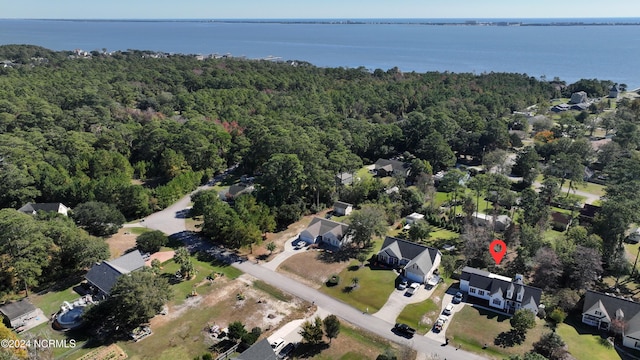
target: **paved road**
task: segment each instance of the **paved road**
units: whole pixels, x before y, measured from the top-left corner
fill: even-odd
[[[457,350],[451,346],[443,346],[442,342],[436,341],[423,336],[415,336],[411,339],[406,339],[398,336],[391,332],[393,324],[368,314],[364,314],[352,307],[290,278],[280,274],[269,268],[273,266],[260,265],[247,261],[233,263],[233,266],[288,293],[310,302],[314,302],[319,307],[353,324],[376,334],[391,341],[411,347],[421,353],[438,355],[441,359],[456,360],[480,360],[485,358],[462,350]],[[149,228],[159,230],[182,240],[192,250],[203,250],[209,252],[214,252],[227,260],[232,260],[236,259],[222,250],[202,241],[198,236],[186,231],[184,218],[190,201],[190,195],[187,195],[169,207],[144,219],[143,225]],[[197,190],[208,188],[210,186],[203,186]]]
[[[592,204],[597,201],[600,200],[600,196],[580,190],[573,189],[569,192],[575,195],[581,196],[586,198],[585,202],[588,204]],[[536,190],[542,187],[542,183],[538,182],[534,182],[533,185]],[[563,187],[560,191],[565,194],[569,190],[567,187]]]
[[[391,341],[408,346],[422,353],[439,355],[441,359],[456,360],[469,360],[484,359],[483,357],[461,350],[457,350],[451,346],[442,346],[443,343],[421,336],[415,336],[411,339],[406,339],[398,336],[391,332],[393,324],[362,312],[346,304],[283,275],[251,262],[244,262],[232,264],[237,268],[288,293],[310,302],[314,301],[320,307],[353,324],[376,334]]]

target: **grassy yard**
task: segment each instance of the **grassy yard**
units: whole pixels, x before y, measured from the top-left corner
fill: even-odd
[[[131,228],[127,228],[129,232],[133,233],[131,234],[139,235],[143,233],[151,231],[152,230],[145,227],[133,227]]]
[[[363,180],[367,179],[371,179],[375,176],[371,173],[370,173],[367,167],[368,166],[364,166],[355,173],[355,177],[360,179]]]
[[[72,289],[79,284],[75,284],[63,290],[57,291],[51,290],[41,295],[33,295],[29,298],[35,306],[41,309],[46,316],[49,316],[54,313],[60,310],[61,304],[65,301],[71,302],[81,297],[78,293]]]
[[[576,359],[585,360],[616,359],[621,358],[613,348],[608,348],[600,343],[600,335],[592,333],[592,329],[577,323],[573,318],[571,322],[568,318],[567,323],[559,325],[556,331],[567,345],[569,351]]]
[[[508,317],[499,315],[489,311],[475,308],[470,306],[464,306],[464,308],[455,315],[447,331],[447,335],[451,340],[453,346],[461,346],[462,349],[480,354],[483,356],[495,359],[502,359],[511,355],[517,354],[521,355],[532,349],[533,343],[539,340],[542,334],[550,331],[542,320],[538,319],[536,327],[527,332],[526,339],[523,344],[505,348],[495,345],[494,342],[498,335],[504,332],[510,332],[511,326]],[[488,349],[482,349],[484,344],[488,345]]]
[[[405,323],[416,329],[419,334],[423,334],[430,330],[434,320],[440,312],[440,305],[437,305],[432,299],[428,299],[425,301],[407,305],[400,314],[396,320],[396,322]],[[422,321],[425,316],[429,317],[430,321]]]
[[[543,240],[553,246],[555,246],[556,243],[558,239],[562,239],[565,235],[561,232],[555,230],[549,229],[544,232],[543,236]]]
[[[370,313],[376,312],[383,306],[394,289],[395,284],[395,280],[397,276],[395,272],[389,269],[378,269],[367,266],[359,268],[360,263],[357,261],[352,261],[349,266],[340,273],[340,283],[332,287],[323,286],[319,289],[325,293],[346,303],[364,312],[368,308]],[[359,278],[359,284],[357,288],[350,290],[353,278]]]
[[[48,340],[67,340],[67,342],[73,339],[76,343],[75,347],[67,346],[69,347],[53,347],[53,356],[56,358],[66,358],[82,354],[88,350],[82,348],[87,340],[86,334],[84,334],[82,330],[76,331],[71,331],[65,333],[53,330],[50,323],[44,323],[19,335],[22,339],[27,339],[27,336],[35,336],[39,339]]]
[[[243,273],[234,267],[222,265],[217,263],[207,262],[192,258],[193,264],[197,272],[196,276],[192,279],[179,282],[171,286],[174,292],[174,304],[180,304],[184,302],[192,292],[195,289],[199,294],[204,295],[214,289],[208,282],[202,282],[205,278],[213,273],[223,273],[228,279],[235,279]],[[163,264],[162,269],[164,276],[170,277],[178,271],[180,267],[173,259]]]

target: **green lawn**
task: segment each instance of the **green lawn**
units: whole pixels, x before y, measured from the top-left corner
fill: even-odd
[[[432,323],[440,312],[440,306],[434,303],[432,299],[427,299],[427,300],[419,303],[406,305],[396,320],[396,322],[405,323],[416,329],[418,333],[423,334],[427,332],[431,328],[431,324],[422,321],[422,319],[425,314],[430,316]]]
[[[479,309],[469,306],[464,306],[452,319],[447,331],[447,335],[451,340],[453,346],[461,346],[462,349],[480,354],[480,355],[500,359],[516,354],[521,355],[529,351],[532,347],[533,343],[539,340],[542,334],[551,331],[546,326],[544,320],[536,319],[536,327],[528,331],[524,343],[511,347],[499,347],[493,343],[500,333],[511,331],[511,326],[508,317],[496,314],[486,310]],[[488,349],[482,349],[484,344],[488,345]]]
[[[53,340],[65,340],[69,343],[70,340],[75,340],[75,347],[70,346],[64,347],[53,347],[53,356],[58,359],[67,358],[73,355],[75,358],[75,354],[80,354],[87,351],[81,347],[87,342],[87,337],[82,330],[79,331],[61,332],[53,330],[50,323],[44,323],[19,335],[20,338],[26,339],[27,336],[33,335],[40,339]]]
[[[316,360],[367,360],[374,359],[388,348],[391,348],[393,345],[387,341],[365,331],[364,330],[341,324],[340,332],[338,336],[329,347],[323,350],[318,354],[308,358]],[[398,354],[399,352],[396,348],[395,353]]]
[[[368,179],[372,179],[374,177],[372,173],[370,173],[366,166],[365,166],[361,168],[355,173],[355,177],[358,178],[360,178],[362,180]]]
[[[152,230],[145,227],[131,227],[133,228],[129,228],[126,230],[132,233],[132,234],[139,235],[143,233],[151,231]]]
[[[564,233],[555,230],[549,229],[548,231],[547,229],[543,235],[543,240],[553,246],[555,246],[556,243],[558,239],[560,239],[564,237]]]
[[[350,305],[364,312],[368,308],[370,313],[377,312],[386,302],[389,296],[393,291],[395,287],[395,280],[397,276],[394,271],[387,269],[372,269],[368,266],[363,267],[353,271],[351,270],[359,267],[359,262],[356,260],[351,262],[349,266],[340,273],[340,283],[333,287],[322,286],[321,291]],[[359,286],[352,291],[348,291],[354,277],[359,278]]]
[[[175,304],[180,304],[191,294],[194,289],[194,287],[199,294],[205,294],[210,292],[214,287],[209,283],[200,284],[205,278],[215,272],[225,274],[225,276],[231,279],[235,279],[243,273],[232,266],[226,266],[216,263],[202,261],[192,257],[192,261],[197,273],[194,279],[182,281],[171,286],[174,292],[174,300]],[[174,274],[179,270],[180,266],[173,259],[164,263],[162,267],[162,271],[165,276],[169,277]]]
[[[72,288],[80,284],[74,284],[68,288],[58,291],[50,291],[42,295],[34,295],[30,297],[31,300],[34,305],[42,310],[45,315],[48,316],[60,310],[61,304],[65,301],[71,302],[81,297],[80,295],[73,290]]]
[[[585,184],[580,184],[576,186],[577,190],[587,192],[596,195],[601,196],[605,195],[606,187],[603,185],[587,182],[583,183]]]
[[[573,324],[569,319],[565,324],[560,324],[556,331],[567,345],[569,351],[576,359],[585,360],[618,359],[621,358],[614,349],[606,347],[599,343],[600,335],[592,333],[593,329],[578,323]]]

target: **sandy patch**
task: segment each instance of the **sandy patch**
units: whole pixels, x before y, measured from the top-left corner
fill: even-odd
[[[155,259],[159,260],[161,264],[173,258],[176,252],[172,250],[170,251],[157,252],[151,255],[148,260],[145,261],[145,265],[151,267],[151,262]]]
[[[315,288],[319,288],[334,274],[338,274],[348,266],[351,261],[333,262],[326,262],[319,259],[320,251],[312,250],[300,250],[304,252],[292,256],[283,262],[277,269],[278,272],[284,272],[288,275],[293,274],[295,279]]]
[[[135,247],[136,245],[136,239],[137,235],[132,233],[130,229],[125,228],[121,228],[117,233],[105,240],[109,247],[111,255],[111,260],[119,257],[126,253],[126,251]]]

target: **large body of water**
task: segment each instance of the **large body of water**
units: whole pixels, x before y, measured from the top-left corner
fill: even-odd
[[[56,50],[119,50],[134,49],[193,54],[229,54],[251,58],[263,58],[271,55],[287,60],[304,60],[319,66],[380,68],[385,70],[396,66],[404,71],[498,72],[525,73],[533,77],[559,78],[570,83],[582,78],[611,80],[618,83],[625,83],[631,88],[640,87],[640,25],[517,26],[465,26],[416,24],[423,20],[409,21],[386,20],[381,23],[367,20],[360,24],[277,21],[262,22],[204,21],[92,21],[14,20],[0,20],[0,44],[33,44]],[[589,19],[588,22],[610,22],[606,19]],[[640,19],[627,19],[631,22],[639,23]]]

